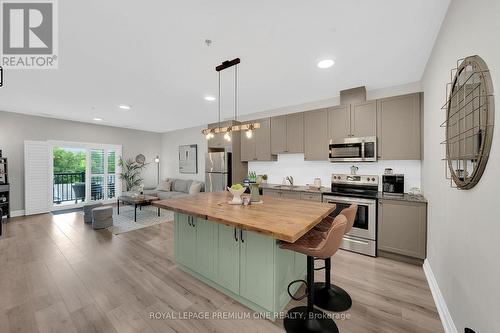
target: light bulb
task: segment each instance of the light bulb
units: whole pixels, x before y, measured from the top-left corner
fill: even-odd
[[[207,133],[206,136],[206,140],[212,139],[211,138],[211,133]]]
[[[231,141],[231,134],[230,136],[229,132],[226,132],[224,136],[224,139],[228,141]]]
[[[251,139],[253,134],[252,130],[250,129],[246,131],[246,137],[249,139]]]

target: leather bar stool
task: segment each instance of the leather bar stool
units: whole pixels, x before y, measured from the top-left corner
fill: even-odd
[[[310,231],[294,243],[281,243],[281,248],[301,253],[307,255],[307,280],[306,284],[307,288],[306,294],[301,298],[297,298],[290,294],[293,299],[301,299],[307,296],[307,306],[302,306],[296,307],[288,311],[284,322],[285,332],[292,333],[325,332],[332,332],[337,333],[338,329],[334,321],[326,314],[322,311],[314,308],[314,259],[317,258],[325,259],[329,258],[335,254],[339,247],[344,234],[347,221],[346,217],[342,215],[338,215],[333,222],[330,229],[325,233],[314,229]],[[297,280],[290,283],[288,289],[293,283],[300,282],[305,282],[302,280]]]
[[[352,300],[349,294],[343,289],[331,283],[331,258],[324,259],[325,264],[323,268],[325,269],[325,282],[317,282],[314,286],[315,293],[314,300],[314,304],[319,307],[326,310],[338,312],[342,312],[351,308],[352,304]],[[357,204],[353,204],[339,213],[347,218],[347,224],[345,230],[346,234],[352,230],[358,208]],[[330,216],[329,218],[325,219],[313,229],[324,232],[330,228],[333,220]]]

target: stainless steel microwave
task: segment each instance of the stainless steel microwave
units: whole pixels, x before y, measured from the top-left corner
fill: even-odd
[[[340,140],[334,140],[329,143],[329,158],[330,162],[373,162],[377,161],[377,137],[351,137]]]

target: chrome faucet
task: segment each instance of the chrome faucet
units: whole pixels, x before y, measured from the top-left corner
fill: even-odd
[[[294,182],[294,180],[292,176],[287,176],[286,179],[290,184],[290,186],[293,186]]]

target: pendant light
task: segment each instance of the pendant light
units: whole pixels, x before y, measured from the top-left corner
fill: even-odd
[[[236,58],[230,61],[225,61],[215,68],[218,73],[218,127],[214,128],[207,128],[201,131],[203,135],[205,135],[206,139],[209,140],[215,137],[215,134],[224,133],[224,139],[230,143],[232,139],[232,133],[236,131],[246,131],[245,133],[247,138],[250,139],[252,138],[254,130],[260,128],[260,123],[253,123],[241,124],[233,125],[225,127],[221,127],[221,118],[220,120],[221,112],[221,71],[234,66],[235,67],[234,76],[235,92],[234,117],[233,121],[237,122],[238,93],[238,65],[240,62],[240,58]]]

